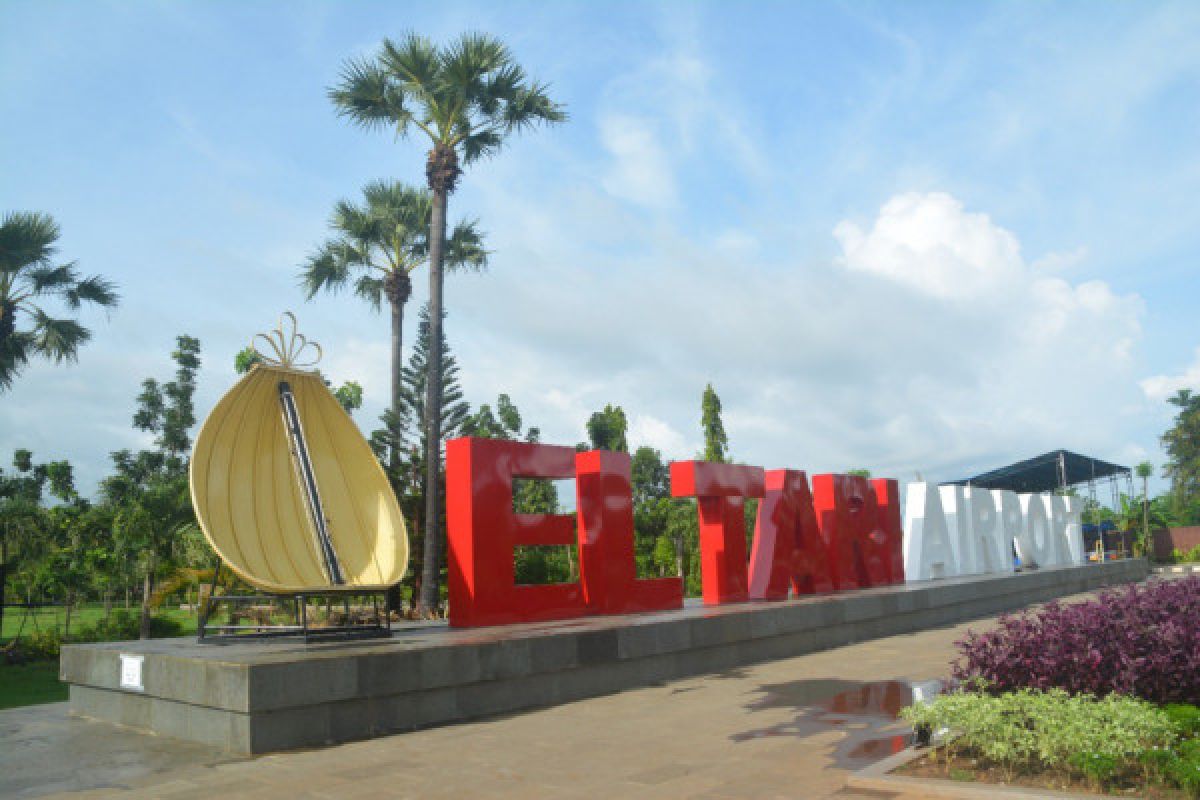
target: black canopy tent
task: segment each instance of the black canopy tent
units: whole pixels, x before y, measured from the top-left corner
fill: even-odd
[[[1120,506],[1120,480],[1123,475],[1127,484],[1129,495],[1133,496],[1132,470],[1128,467],[1060,449],[971,477],[947,482],[951,485],[963,485],[988,489],[1011,490],[1018,493],[1065,492],[1071,487],[1086,485],[1088,494],[1093,504],[1098,504],[1096,486],[1107,481],[1111,492],[1111,506],[1115,512]],[[1090,550],[1094,543],[1105,534],[1094,526],[1084,526],[1085,547]],[[1116,546],[1103,548],[1126,552],[1130,544],[1122,533],[1112,532],[1122,538]]]
[[[1132,482],[1132,470],[1128,467],[1060,449],[971,477],[947,482],[952,485],[966,485],[992,489],[1008,489],[1019,493],[1044,492],[1067,489],[1072,486],[1088,484],[1093,496],[1096,482],[1106,479],[1115,487],[1121,476],[1125,476],[1128,481]]]

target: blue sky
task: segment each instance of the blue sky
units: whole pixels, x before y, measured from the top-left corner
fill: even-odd
[[[451,202],[451,217],[478,217],[494,253],[490,273],[450,278],[448,334],[473,404],[506,391],[550,442],[579,441],[588,413],[613,401],[630,414],[632,439],[687,458],[699,447],[699,393],[710,380],[723,398],[734,457],[752,463],[825,471],[864,466],[902,479],[958,477],[1063,445],[1122,462],[1163,461],[1156,439],[1171,419],[1164,395],[1200,381],[1196,257],[1200,250],[1200,5],[1140,3],[131,3],[0,2],[0,209],[47,210],[63,225],[62,255],[119,282],[124,302],[113,315],[85,314],[96,335],[74,367],[33,366],[0,401],[0,452],[22,446],[76,463],[85,487],[104,474],[109,451],[143,442],[128,423],[141,378],[169,376],[173,336],[186,332],[203,340],[202,414],[233,381],[232,354],[289,308],[325,347],[330,376],[361,381],[368,397],[358,422],[373,428],[387,388],[387,322],[347,296],[305,303],[295,280],[304,257],[324,237],[331,205],[373,179],[421,180],[423,145],[357,130],[336,117],[324,93],[344,62],[411,28],[441,41],[470,28],[499,35],[570,110],[569,123],[519,138],[497,158],[470,170]]]

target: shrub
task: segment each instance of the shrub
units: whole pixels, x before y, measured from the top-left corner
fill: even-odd
[[[1001,618],[996,629],[982,634],[971,632],[956,645],[961,656],[954,666],[954,676],[961,681],[984,680],[995,693],[1021,688],[1056,689],[1102,696],[1111,693],[1127,694],[1158,703],[1200,701],[1200,576],[1183,579],[1153,583],[1105,592],[1095,599],[1071,605],[1051,603],[1039,609]]]
[[[1173,549],[1170,559],[1170,563],[1191,563],[1200,562],[1200,545],[1189,550],[1185,551],[1178,548]]]
[[[115,641],[137,639],[140,634],[140,611],[123,609],[116,609],[107,620],[101,619],[93,625],[82,629],[76,638],[80,641]],[[182,625],[168,616],[150,616],[150,635],[154,638],[162,638],[182,635]]]
[[[1200,737],[1200,707],[1189,704],[1172,703],[1165,706],[1164,709],[1181,737]]]
[[[1168,715],[1158,707],[1134,698],[1114,694],[1100,699],[1090,695],[1071,695],[1059,689],[1044,691],[1025,689],[997,695],[982,691],[962,690],[942,695],[930,703],[913,705],[901,711],[901,716],[916,726],[927,726],[933,730],[947,729],[957,735],[945,745],[950,752],[982,757],[1011,775],[1022,771],[1060,770],[1104,784],[1119,774],[1144,771],[1145,751],[1166,750],[1176,741],[1175,729]]]
[[[61,637],[57,629],[35,630],[21,639],[19,645],[23,658],[29,660],[43,660],[57,658],[60,652],[61,642]]]

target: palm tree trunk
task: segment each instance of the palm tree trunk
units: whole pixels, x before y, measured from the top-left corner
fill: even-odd
[[[397,428],[401,404],[402,374],[402,347],[404,304],[394,299],[390,302],[391,310],[391,405],[393,428]],[[389,451],[388,473],[393,492],[396,493],[400,462],[398,431],[392,430],[393,437]],[[387,591],[385,606],[387,612],[402,611],[402,596],[401,585],[397,584]],[[397,492],[398,503],[400,498]]]
[[[7,534],[0,535],[0,631],[3,631],[3,621],[5,597],[5,591],[7,579],[7,561],[8,557],[7,546]],[[0,636],[0,644],[4,640]]]
[[[421,616],[434,616],[438,610],[440,597],[439,586],[441,555],[440,540],[440,500],[439,496],[442,388],[442,366],[443,264],[446,235],[446,216],[448,188],[439,181],[432,189],[432,201],[429,256],[430,303],[430,346],[426,384],[425,415],[426,430],[425,443],[425,509],[424,520],[425,538],[424,559],[418,611]]]
[[[150,601],[152,590],[152,576],[154,569],[153,558],[148,566],[144,575],[143,584],[143,592],[141,614],[139,630],[139,639],[150,639]]]
[[[1148,477],[1143,475],[1143,533],[1144,545],[1147,557],[1153,553],[1153,544],[1148,525]]]

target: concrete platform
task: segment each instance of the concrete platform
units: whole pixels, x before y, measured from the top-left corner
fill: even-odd
[[[680,611],[454,631],[441,624],[398,628],[389,640],[310,644],[277,642],[200,645],[189,639],[73,645],[63,648],[60,675],[70,685],[70,708],[74,714],[214,746],[235,753],[260,753],[371,737],[528,708],[551,705],[751,663],[792,656],[874,638],[950,624],[1104,586],[1143,580],[1149,570],[1144,560],[1131,560],[997,577],[955,579],[801,598],[781,603],[754,603],[715,607],[691,606]],[[143,691],[120,689],[120,655],[143,655]]]

